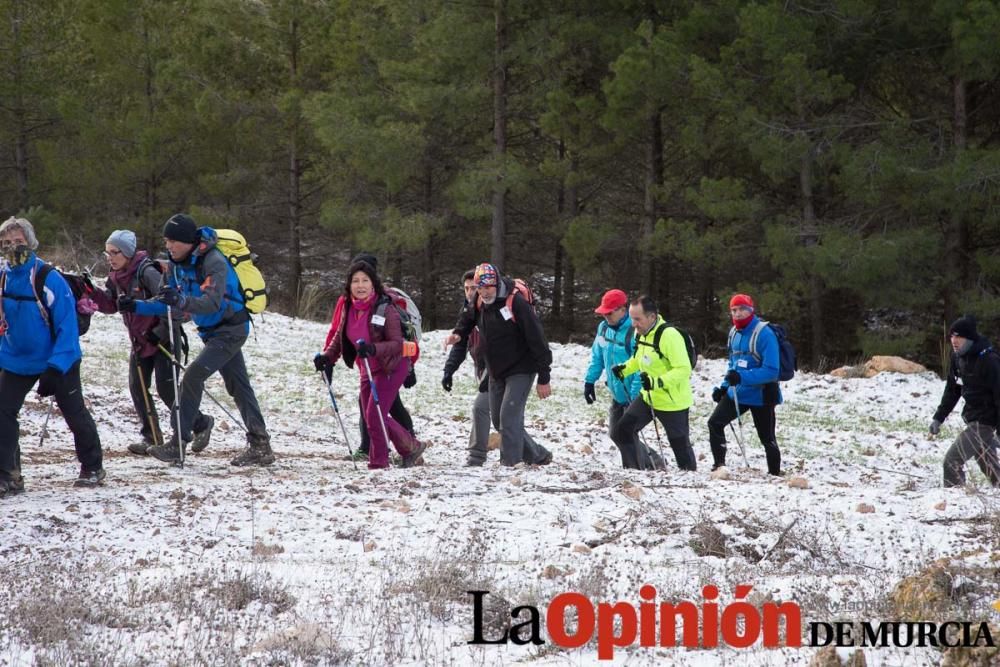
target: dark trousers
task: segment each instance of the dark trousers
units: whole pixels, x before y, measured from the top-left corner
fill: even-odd
[[[80,376],[80,366],[78,361],[62,378],[56,390],[54,399],[74,437],[74,444],[78,460],[85,471],[93,471],[102,468],[102,449],[96,425],[84,402]],[[3,370],[0,374],[0,477],[9,480],[20,476],[21,461],[19,442],[19,427],[18,416],[26,396],[38,379],[38,375],[19,375]]]
[[[175,396],[171,363],[165,355],[159,352],[151,356],[139,358],[133,349],[129,362],[129,388],[134,407],[141,423],[141,436],[144,441],[159,444],[164,442],[158,419],[158,415],[152,395],[151,384],[155,376],[155,391],[170,412],[174,404]]]
[[[245,427],[250,435],[266,436],[266,425],[248,375],[242,350],[247,336],[226,333],[213,336],[205,340],[203,348],[187,368],[180,383],[180,411],[181,435],[186,442],[193,438],[192,428],[198,425],[205,381],[215,372],[219,372],[223,379],[227,393],[232,397],[238,408]],[[172,420],[172,426],[176,429],[176,416]]]
[[[403,404],[398,392],[390,408],[389,413],[392,418],[412,435],[415,435],[413,429],[413,421],[410,414]],[[359,405],[361,409],[360,430],[361,438],[358,451],[364,453],[368,453],[370,448],[370,438],[364,416],[364,408],[361,404],[361,397],[359,394]]]
[[[781,456],[776,439],[775,405],[757,406],[749,406],[740,404],[740,414],[750,411],[758,437],[764,447],[769,474],[780,474],[781,466]],[[727,453],[725,427],[737,418],[735,403],[727,393],[719,402],[708,421],[710,444],[713,457],[713,468],[725,465],[726,451]]]
[[[551,459],[551,452],[539,444],[524,430],[524,415],[528,396],[535,380],[535,374],[515,374],[504,378],[490,378],[489,383],[490,416],[494,427],[501,435],[501,464],[511,466],[521,462],[527,464],[540,464]]]
[[[679,468],[683,470],[696,470],[697,464],[689,436],[689,413],[688,409],[677,411],[655,411],[640,397],[633,400],[612,430],[611,437],[620,450],[623,467],[634,469],[653,469],[653,462],[647,449],[639,440],[639,432],[652,421],[654,415],[663,427]]]
[[[998,443],[995,427],[971,421],[946,452],[943,465],[943,481],[945,487],[963,486],[965,482],[964,464],[970,459],[974,459],[993,487],[1000,486],[1000,463],[998,463],[997,450]]]

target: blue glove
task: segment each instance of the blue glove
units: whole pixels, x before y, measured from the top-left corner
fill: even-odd
[[[741,377],[738,371],[734,369],[730,369],[725,376],[725,380],[729,386],[738,386],[741,382]]]
[[[179,290],[165,287],[160,292],[156,298],[156,300],[165,305],[172,308],[182,308],[186,300]]]

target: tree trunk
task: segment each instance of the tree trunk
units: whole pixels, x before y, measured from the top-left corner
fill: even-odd
[[[803,229],[803,237],[806,247],[818,245],[819,234],[815,213],[813,193],[813,148],[809,144],[802,157],[800,163],[800,192],[802,203]],[[812,271],[809,277],[809,321],[811,334],[810,343],[810,356],[812,369],[819,369],[823,353],[822,299],[822,282],[818,274]]]
[[[12,52],[12,70],[15,95],[13,114],[15,119],[15,167],[18,205],[21,210],[25,210],[30,207],[30,201],[28,173],[28,133],[24,93],[23,53],[21,39],[22,3],[18,0],[13,3],[11,23],[12,31],[12,38],[10,47]]]
[[[951,206],[951,211],[945,243],[945,265],[948,269],[949,276],[944,282],[944,313],[946,322],[950,322],[958,316],[962,307],[959,302],[963,291],[970,285],[969,254],[970,236],[968,219],[959,205]],[[967,132],[966,81],[957,75],[953,80],[953,128],[954,160],[958,160],[967,146]]]
[[[289,291],[291,302],[291,312],[296,317],[300,315],[302,266],[301,245],[301,222],[303,206],[301,188],[302,165],[300,159],[299,139],[301,119],[298,107],[291,111],[292,117],[289,132],[289,253],[290,270]],[[294,89],[298,84],[299,37],[297,19],[292,18],[289,27],[289,65],[290,87]]]
[[[563,291],[564,309],[562,320],[567,336],[571,334],[575,327],[575,269],[571,258],[566,258],[565,275],[562,287]],[[578,181],[576,173],[578,166],[577,158],[571,157],[570,166],[567,179],[569,184],[565,189],[566,206],[569,220],[575,220],[580,214]]]
[[[157,219],[158,209],[158,190],[159,176],[156,169],[157,150],[155,144],[151,146],[151,153],[145,157],[149,160],[149,170],[144,184],[145,226],[145,235],[149,241],[149,249],[158,245],[161,221]],[[146,104],[146,122],[148,127],[154,127],[156,120],[156,85],[151,40],[149,32],[148,17],[143,16],[143,42],[145,54],[144,71],[144,92]]]
[[[437,285],[436,255],[435,251],[436,245],[433,233],[425,245],[425,264],[421,282],[420,308],[423,328],[428,329],[436,329],[438,325],[436,289]],[[428,159],[424,167],[423,190],[423,208],[426,214],[431,215],[434,209],[433,200],[433,175],[431,163]]]
[[[492,199],[493,203],[491,238],[491,261],[502,270],[506,270],[505,261],[506,206],[507,187],[505,183],[507,130],[507,67],[506,63],[507,31],[506,0],[494,0],[495,20],[494,66],[493,75],[494,119],[494,151],[497,173]]]
[[[648,136],[644,190],[644,213],[640,227],[639,252],[641,271],[641,290],[655,299],[659,297],[656,266],[649,248],[658,215],[657,189],[663,185],[663,167],[662,122],[659,109],[648,118]]]
[[[550,313],[552,322],[556,323],[561,322],[563,278],[563,266],[565,255],[560,236],[557,232],[554,263],[554,277],[552,297],[552,307]],[[557,196],[557,206],[556,215],[558,220],[563,220],[565,209],[565,182],[561,181],[558,185]],[[565,143],[560,139],[557,152],[559,160],[565,159]]]

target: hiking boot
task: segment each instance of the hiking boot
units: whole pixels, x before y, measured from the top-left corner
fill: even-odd
[[[94,487],[101,485],[106,476],[106,474],[103,468],[91,471],[81,468],[80,474],[74,482],[74,487]]]
[[[11,479],[0,479],[0,497],[11,496],[24,492],[24,481],[22,476],[19,475]]]
[[[195,430],[193,434],[193,438],[190,450],[194,453],[200,453],[208,446],[210,439],[212,430],[214,426],[214,418],[204,414],[204,427],[200,430]]]
[[[135,442],[128,445],[127,449],[130,453],[143,456],[148,454],[148,449],[156,445],[155,444],[152,439],[145,438],[140,442]]]
[[[665,462],[659,452],[649,448],[648,453],[652,470],[659,470],[664,471],[668,469]]]
[[[353,455],[352,460],[357,461],[367,461],[369,457],[369,453],[367,450],[363,450],[359,449],[360,450],[355,451]]]
[[[427,447],[427,443],[423,442],[417,441],[413,449],[403,457],[401,467],[406,468],[412,467],[418,463]]]
[[[181,463],[181,457],[176,434],[174,434],[166,443],[149,447],[146,453],[163,462],[170,463]],[[186,439],[183,443],[185,453],[189,443]]]
[[[540,459],[534,461],[534,465],[542,466],[550,464],[552,462],[553,458],[551,451],[546,450]]]
[[[270,445],[270,437],[266,434],[261,434],[263,435],[247,433],[248,446],[230,461],[232,466],[244,466],[255,465],[266,466],[271,464],[276,460]]]
[[[475,458],[471,457],[466,460],[465,467],[482,467],[486,463],[486,459],[482,458]]]

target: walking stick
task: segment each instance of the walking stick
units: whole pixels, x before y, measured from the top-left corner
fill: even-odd
[[[662,443],[658,426],[658,421],[656,417],[655,411],[652,405],[652,398],[651,391],[647,390],[647,396],[649,400],[649,405],[651,416],[651,420],[653,423],[657,441],[658,448],[664,467],[664,471],[666,471],[666,460],[662,448]],[[655,471],[655,463],[653,467]]]
[[[135,371],[138,376],[141,389],[146,410],[146,416],[150,427],[154,445],[158,446],[162,444],[162,433],[159,441],[157,438],[159,431],[158,424],[154,423],[153,414],[145,380],[139,362],[138,356],[134,356],[134,363]],[[177,398],[176,385],[175,387],[175,403]]]
[[[374,378],[370,369],[370,365],[367,357],[364,357],[364,363],[368,375],[372,396],[377,408],[378,413],[385,440],[385,445],[388,451],[390,441],[382,412]],[[365,342],[362,340],[357,340],[356,346],[361,346]]]
[[[744,435],[737,394],[737,387],[732,387],[733,391],[733,397],[736,413],[736,419],[739,426],[739,437],[737,437],[737,441],[740,447],[741,453],[744,459],[746,467],[750,468],[746,454],[743,439],[744,441]],[[734,429],[734,437],[736,437],[736,433]],[[732,429],[732,424],[730,421],[730,426]]]
[[[50,397],[49,407],[47,411],[45,420],[40,434],[39,447],[40,448],[43,446],[44,440],[47,435],[47,429],[50,418],[53,411],[54,403],[54,397]]]
[[[347,432],[332,389],[332,384],[327,377],[326,373],[321,370],[319,372],[326,387],[336,416],[340,424],[346,444],[350,454],[351,460],[356,471],[358,470],[357,463],[354,458],[354,453],[348,438]]]
[[[203,388],[203,392],[211,400],[235,423],[246,432],[248,431],[242,421],[238,419],[217,399],[209,392],[207,388]],[[158,348],[166,355],[171,362],[176,374],[176,368],[187,371],[187,367],[183,364],[161,344],[158,344]],[[175,400],[179,405],[179,400]]]
[[[183,469],[184,461],[184,444],[181,423],[180,407],[181,403],[181,390],[179,384],[177,367],[172,364],[172,377],[174,385],[175,397],[173,409],[176,415],[176,433],[178,442],[179,456],[179,464]],[[176,350],[174,332],[173,328],[172,307],[167,306],[167,311],[169,342],[171,350]],[[161,350],[163,345],[158,344]],[[172,354],[168,355],[173,358]]]

